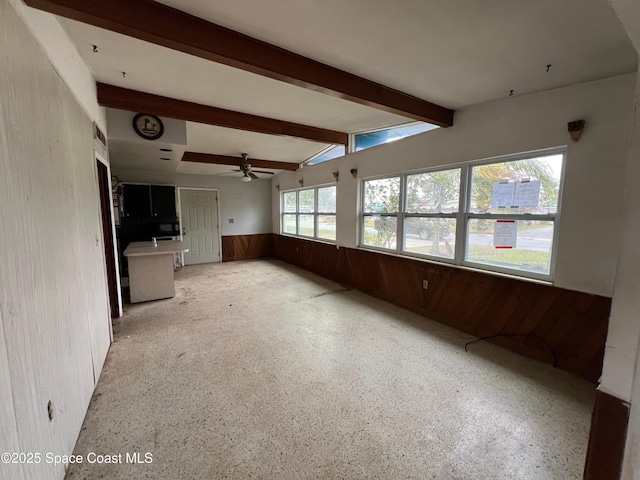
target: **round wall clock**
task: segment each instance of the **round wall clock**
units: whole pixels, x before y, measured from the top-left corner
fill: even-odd
[[[144,139],[155,140],[161,137],[164,132],[164,127],[162,121],[157,116],[148,114],[138,113],[133,119],[133,127],[135,132]]]

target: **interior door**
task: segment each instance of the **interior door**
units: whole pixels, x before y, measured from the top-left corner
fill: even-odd
[[[190,251],[184,254],[184,264],[188,265],[217,262],[221,261],[219,238],[218,205],[217,191],[180,189],[180,204],[183,239]]]

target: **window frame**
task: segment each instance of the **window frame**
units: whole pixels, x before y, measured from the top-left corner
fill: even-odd
[[[404,189],[403,174],[394,174],[363,179],[360,183],[362,190],[362,194],[360,200],[359,244],[366,248],[384,251],[392,251],[397,250],[398,244],[398,235],[402,233],[398,231],[398,222],[399,216],[402,211],[404,203]],[[391,179],[394,178],[399,178],[399,188],[398,211],[394,213],[368,212],[364,210],[365,197],[364,190],[364,183],[368,181],[372,181],[384,179]],[[390,249],[364,244],[364,238],[365,231],[364,222],[364,217],[367,216],[377,216],[384,217],[396,217],[396,249]]]
[[[332,216],[337,219],[337,183],[332,183],[308,187],[303,187],[295,189],[285,190],[280,193],[280,234],[284,236],[290,236],[309,240],[313,240],[328,243],[335,244],[337,240],[324,238],[318,236],[319,232],[319,216]],[[318,212],[318,190],[332,187],[336,189],[336,207],[333,212]],[[300,209],[300,192],[313,190],[313,211],[309,212],[302,212]],[[300,234],[300,215],[309,215],[313,216],[313,236]],[[286,194],[295,193],[296,201],[296,207],[295,212],[286,212],[284,209],[285,205],[284,198]],[[296,233],[284,232],[284,219],[286,215],[295,215]],[[337,227],[336,229],[336,239],[337,237]]]
[[[330,144],[317,153],[308,158],[300,163],[301,168],[318,165],[325,162],[345,157],[349,152],[349,145],[335,144]],[[318,163],[311,163],[316,159],[326,154],[332,150],[339,147],[344,147],[345,153],[330,159],[328,159]],[[349,144],[351,140],[349,137]]]
[[[407,192],[408,177],[421,174],[428,174],[438,172],[444,172],[460,170],[460,186],[458,196],[458,207],[456,212],[450,213],[411,213],[407,212],[407,207],[406,192],[403,204],[403,209],[404,217],[402,221],[403,230],[406,224],[406,220],[410,218],[421,218],[454,219],[456,226],[456,240],[454,246],[454,256],[451,258],[442,256],[426,254],[422,254],[405,250],[406,246],[406,237],[402,231],[401,254],[411,256],[422,258],[428,258],[435,261],[441,261],[447,263],[455,263],[459,250],[458,227],[460,218],[460,214],[463,210],[463,182],[464,170],[462,166],[453,166],[440,167],[414,172],[405,172],[403,181],[405,188],[403,189]]]
[[[446,165],[412,171],[362,178],[359,185],[360,191],[358,247],[387,253],[416,258],[438,263],[443,263],[472,269],[549,282],[553,282],[557,255],[563,191],[567,154],[567,147],[559,147],[531,152],[490,158],[476,161]],[[472,168],[479,166],[511,162],[556,155],[562,155],[558,188],[558,198],[556,212],[552,214],[510,213],[501,214],[491,213],[471,213]],[[474,219],[498,220],[502,219],[536,221],[548,221],[553,223],[553,229],[548,274],[534,272],[513,268],[504,267],[467,260],[469,244],[468,239],[469,222]],[[408,176],[448,171],[460,170],[459,206],[457,213],[410,213],[406,211],[406,197]],[[405,223],[408,218],[455,218],[456,231],[453,258],[406,251]],[[382,214],[364,211],[365,193],[364,195],[365,182],[400,177],[399,200],[399,211],[394,214]],[[364,218],[371,215],[395,216],[397,220],[395,249],[364,244]]]
[[[399,138],[398,141],[413,136],[426,133],[430,131],[440,129],[438,125],[423,121],[411,121],[405,123],[389,126],[365,130],[349,134],[348,147],[346,151],[347,153],[354,153],[357,151],[362,151],[377,147],[386,144],[382,143],[358,150],[356,150],[356,137],[360,135],[374,133],[417,125],[425,124],[433,126],[429,130]]]

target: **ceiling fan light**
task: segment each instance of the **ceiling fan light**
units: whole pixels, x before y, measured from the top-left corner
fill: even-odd
[[[241,179],[242,182],[250,182],[252,180],[250,176],[248,176],[245,172],[245,174]]]

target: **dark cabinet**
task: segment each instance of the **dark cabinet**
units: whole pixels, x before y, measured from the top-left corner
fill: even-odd
[[[131,218],[150,218],[152,215],[151,207],[150,186],[146,185],[124,184],[123,189],[123,198],[124,216]]]
[[[151,185],[151,199],[152,215],[154,218],[165,219],[175,219],[177,215],[176,210],[176,206],[175,187],[169,186],[165,186]]]
[[[122,190],[123,217],[117,230],[118,246],[122,276],[128,276],[128,261],[122,254],[130,242],[143,241],[149,241],[154,237],[176,237],[180,235],[176,207],[176,188],[172,186],[125,184]]]
[[[150,219],[171,222],[177,219],[176,204],[175,187],[171,186],[149,185],[124,184],[123,191],[124,216],[132,220],[148,221]]]

